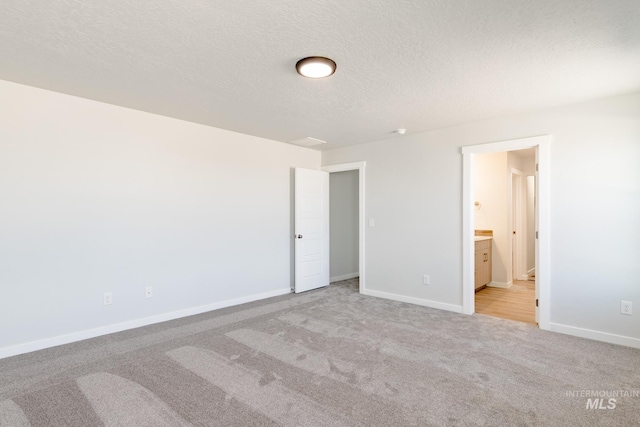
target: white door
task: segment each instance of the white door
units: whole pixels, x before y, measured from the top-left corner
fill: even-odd
[[[329,284],[329,172],[295,168],[295,278],[294,292],[298,293],[330,285]]]
[[[518,247],[518,201],[518,196],[517,192],[518,182],[517,176],[512,170],[511,175],[511,188],[512,192],[511,197],[511,218],[512,248],[512,280],[519,280],[518,273],[518,254],[519,256]]]
[[[526,241],[526,234],[524,231],[524,222],[523,214],[526,210],[523,208],[522,185],[523,180],[522,172],[513,168],[511,172],[512,185],[511,183],[512,193],[511,201],[512,205],[512,229],[510,230],[512,234],[512,275],[511,279],[516,280],[526,280],[526,264],[524,244]]]
[[[535,227],[535,233],[534,237],[535,241],[535,260],[534,264],[535,284],[535,320],[536,324],[540,325],[540,312],[539,308],[540,290],[540,284],[539,280],[540,274],[540,252],[538,234],[540,219],[540,210],[538,201],[539,187],[539,178],[538,174],[539,154],[540,146],[535,146],[535,175],[534,205]]]

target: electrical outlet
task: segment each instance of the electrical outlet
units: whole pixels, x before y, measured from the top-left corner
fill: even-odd
[[[632,302],[626,301],[621,301],[621,308],[620,310],[621,314],[630,315],[632,315]]]
[[[153,295],[153,291],[151,286],[147,286],[149,287],[145,287],[145,298],[152,298]]]
[[[429,285],[430,283],[430,276],[426,274],[424,275],[423,276],[423,285]]]
[[[105,292],[104,295],[104,305],[111,305],[112,303],[112,293],[110,292]]]

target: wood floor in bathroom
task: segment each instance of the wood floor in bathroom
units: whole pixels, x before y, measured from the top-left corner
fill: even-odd
[[[508,289],[489,287],[479,290],[475,295],[475,309],[476,313],[484,314],[518,321],[535,324],[535,281],[514,281],[512,287]]]

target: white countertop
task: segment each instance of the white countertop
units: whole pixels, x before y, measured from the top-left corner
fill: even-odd
[[[474,236],[474,240],[477,241],[481,241],[488,240],[492,239],[492,236]]]

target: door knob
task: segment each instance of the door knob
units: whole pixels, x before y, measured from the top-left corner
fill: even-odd
[[[299,239],[302,239],[304,237],[300,234],[299,233],[296,237]]]

